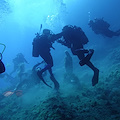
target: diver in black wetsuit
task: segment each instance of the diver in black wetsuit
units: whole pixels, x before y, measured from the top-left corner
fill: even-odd
[[[17,84],[15,88],[14,87],[14,91],[16,91],[23,88],[21,87],[24,85],[26,85],[26,89],[28,89],[32,87],[34,87],[32,86],[40,83],[39,79],[37,75],[37,69],[41,67],[37,67],[40,65],[44,63],[44,61],[41,62],[34,65],[30,74],[27,79],[24,79],[18,83]]]
[[[102,19],[96,19],[93,21],[94,20],[90,20],[88,24],[96,34],[100,34],[107,37],[112,38],[114,36],[120,36],[120,30],[114,31],[113,31],[109,29],[110,26],[111,25]]]
[[[40,36],[38,33],[37,36],[34,38],[33,43],[33,57],[38,57],[40,55],[46,63],[47,65],[42,69],[37,72],[37,73],[39,77],[47,86],[52,87],[48,85],[44,80],[42,76],[42,73],[46,71],[47,70],[48,70],[50,74],[50,78],[53,82],[54,83],[54,87],[57,91],[59,88],[59,84],[55,78],[52,71],[53,63],[53,59],[50,52],[50,48],[51,48],[55,49],[52,47],[52,43],[53,44],[55,40],[60,39],[58,38],[62,37],[62,36],[61,32],[60,34],[55,34],[57,35],[50,33],[52,32],[48,29],[44,29],[43,32],[44,33]]]
[[[24,63],[27,63],[28,65],[28,63],[23,54],[22,53],[18,53],[14,59],[13,60],[14,68],[12,72],[9,74],[11,75],[18,70],[20,66]]]
[[[94,74],[92,80],[92,85],[94,86],[98,83],[99,71],[90,61],[91,58],[94,52],[95,51],[91,49],[89,50],[84,49],[83,46],[85,44],[87,44],[88,40],[88,39],[85,34],[80,27],[78,27],[70,25],[66,25],[62,30],[63,38],[62,40],[58,40],[59,44],[60,42],[61,44],[66,46],[71,49],[72,53],[78,57],[80,61],[79,64],[82,66],[86,64],[89,67],[94,71]]]
[[[4,47],[3,51],[0,53],[0,74],[5,72],[5,66],[3,62],[2,61],[2,55],[6,47],[4,44],[0,43],[0,45],[3,45]]]
[[[5,72],[5,67],[2,61],[0,59],[0,74],[4,72]]]

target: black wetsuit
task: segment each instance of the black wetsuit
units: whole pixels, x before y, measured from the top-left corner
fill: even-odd
[[[5,72],[5,67],[2,61],[0,59],[0,74],[4,72]]]
[[[80,60],[81,60],[85,57],[85,53],[84,55],[85,51],[83,51],[83,41],[88,41],[88,39],[80,27],[80,31],[74,30],[76,29],[70,30],[72,31],[67,30],[64,32],[63,33],[64,41],[61,41],[61,43],[71,49],[71,50],[73,54],[73,55],[77,55]],[[87,53],[89,52],[87,51],[86,51]]]
[[[24,57],[22,53],[18,53],[17,55],[18,56],[13,59],[14,68],[12,72],[9,74],[11,75],[16,71],[19,69],[19,65],[22,63],[28,63],[26,59]]]
[[[95,21],[92,21],[92,19],[89,23],[89,24],[92,29],[96,34],[100,34],[107,37],[112,38],[114,36],[119,36],[120,34],[120,30],[116,31],[113,31],[109,29],[110,26],[111,25],[102,19],[95,19]]]
[[[46,67],[42,70],[43,72],[47,70],[48,70],[52,71],[50,69],[53,65],[53,59],[50,52],[50,48],[54,48],[52,46],[52,44],[54,41],[62,36],[61,33],[60,34],[52,35],[49,36],[49,37],[46,35],[42,35],[39,37],[35,38],[33,44],[33,50],[34,48],[33,52],[34,50],[33,55],[34,57],[34,54],[37,54],[38,57],[40,55],[47,64]]]
[[[53,65],[53,59],[50,52],[50,48],[51,48],[55,49],[52,47],[52,44],[53,42],[61,37],[62,37],[62,33],[54,35],[44,35],[38,36],[34,39],[33,44],[33,55],[34,57],[38,57],[40,55],[47,64],[41,71],[38,71],[38,75],[43,82],[48,86],[50,87],[44,80],[42,76],[42,73],[46,71],[47,70],[48,70],[51,76],[52,77],[50,77],[52,81],[53,81],[55,85],[55,89],[59,89],[59,84],[56,80],[53,75],[51,67],[52,69]]]
[[[85,64],[89,67],[94,71],[94,74],[92,80],[92,85],[95,86],[98,82],[99,70],[90,62],[90,58],[92,57],[94,50],[90,49],[91,50],[85,50],[83,47],[84,44],[88,42],[88,39],[84,32],[83,32],[81,28],[80,27],[77,31],[77,27],[70,26],[69,28],[69,26],[65,26],[63,29],[63,35],[64,39],[60,41],[57,41],[64,45],[71,49],[71,50],[73,54],[74,55],[75,55],[79,58],[80,62],[79,62],[81,66],[85,65]],[[86,52],[87,54],[85,57]]]

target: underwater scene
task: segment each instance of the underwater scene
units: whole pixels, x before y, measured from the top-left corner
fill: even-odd
[[[0,120],[120,120],[120,5],[120,0],[0,0]]]

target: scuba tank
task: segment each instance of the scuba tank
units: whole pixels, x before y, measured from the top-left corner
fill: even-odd
[[[42,23],[40,26],[39,33],[34,34],[36,35],[36,36],[33,41],[32,44],[33,45],[32,54],[33,57],[39,57],[39,46],[38,42],[39,42],[40,35],[42,28]]]
[[[50,47],[51,48],[55,49],[52,45],[53,42],[54,44],[54,41],[51,41],[51,37],[53,34],[53,32],[52,31],[48,29],[44,29],[43,31],[43,35],[42,33],[41,35],[42,23],[40,27],[39,33],[36,33],[36,37],[34,39],[32,43],[33,44],[32,55],[34,57],[39,57],[39,54],[41,50],[46,48],[46,49],[48,52]]]
[[[67,26],[64,26],[62,30],[64,39],[67,41],[69,41],[71,43],[77,42],[77,44],[81,44],[84,45],[88,43],[89,42],[88,39],[85,34],[83,30],[79,27],[70,25],[65,25]]]

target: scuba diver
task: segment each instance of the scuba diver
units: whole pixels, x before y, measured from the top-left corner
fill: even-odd
[[[34,65],[31,71],[28,72],[31,73],[27,75],[26,73],[27,78],[25,78],[21,81],[18,83],[17,84],[14,89],[14,91],[16,91],[20,89],[23,89],[21,88],[25,85],[27,86],[23,88],[26,90],[27,90],[35,85],[39,84],[40,83],[37,73],[37,69],[40,69],[40,67],[38,67],[39,65],[44,64],[44,61],[41,62]]]
[[[99,71],[91,62],[90,60],[94,52],[94,50],[92,49],[87,50],[83,48],[83,44],[84,45],[88,43],[88,39],[85,34],[80,27],[78,27],[70,25],[65,25],[67,26],[64,26],[62,30],[63,38],[63,39],[57,41],[60,43],[63,45],[64,45],[71,49],[72,53],[78,57],[80,61],[79,63],[81,66],[86,65],[92,69],[94,73],[92,80],[92,85],[94,86],[98,83]]]
[[[26,72],[26,74],[22,79],[22,80],[17,83],[15,84],[17,85],[14,85],[7,89],[8,90],[1,95],[0,96],[0,100],[1,100],[6,97],[8,97],[14,94],[16,94],[17,97],[19,97],[23,95],[25,93],[31,88],[35,85],[38,85],[40,83],[39,78],[37,74],[37,69],[40,69],[39,65],[44,64],[44,61],[43,61],[39,63],[38,63],[33,66],[32,70],[28,70],[30,71]],[[9,89],[13,89],[14,90],[9,90]]]
[[[2,61],[2,59],[0,59],[0,74],[4,72],[5,72],[5,67]]]
[[[43,29],[43,32],[41,36],[39,33],[37,33],[35,38],[34,39],[32,45],[33,43],[33,49],[32,53],[33,57],[39,57],[40,54],[41,58],[46,62],[47,65],[42,69],[40,71],[39,69],[37,73],[39,77],[44,83],[45,84],[50,87],[52,87],[48,85],[43,78],[42,74],[47,70],[48,70],[50,74],[50,78],[54,84],[54,86],[55,90],[59,90],[59,84],[55,78],[52,71],[53,63],[53,59],[50,52],[50,48],[51,48],[55,49],[52,46],[52,45],[55,41],[56,40],[62,37],[62,34],[61,33],[57,34],[53,34],[51,30],[47,29]]]
[[[5,72],[5,66],[3,62],[2,61],[2,55],[6,47],[4,44],[0,43],[0,45],[3,45],[4,47],[3,51],[0,53],[0,74]]]
[[[12,72],[9,74],[11,75],[18,70],[21,65],[21,64],[26,63],[28,64],[27,60],[25,59],[23,54],[22,53],[18,53],[14,59],[13,60],[14,68]]]
[[[102,19],[104,18],[100,19],[96,19],[98,18],[94,19],[94,21],[92,20],[90,20],[88,24],[96,34],[100,34],[107,37],[112,38],[114,36],[120,36],[120,30],[114,31],[113,31],[109,29],[110,26],[111,25]]]

